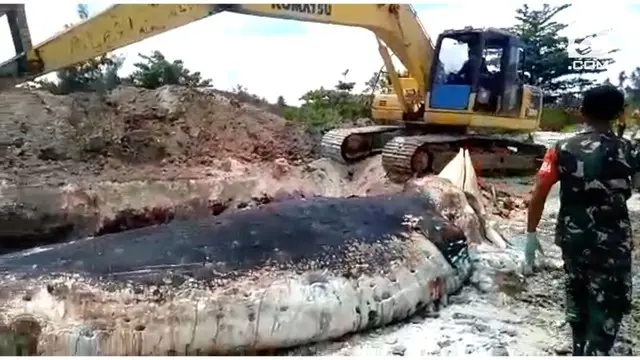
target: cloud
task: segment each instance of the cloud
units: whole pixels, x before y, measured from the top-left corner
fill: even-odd
[[[290,103],[296,103],[299,97],[307,91],[321,86],[330,87],[342,79],[341,73],[349,69],[347,80],[362,84],[383,65],[374,35],[365,29],[264,18],[228,13],[222,13],[122,49],[117,52],[128,57],[122,70],[125,74],[131,71],[138,54],[159,50],[171,59],[183,59],[187,67],[212,79],[215,87],[229,89],[239,84],[251,91],[274,102],[281,94]],[[617,62],[601,79],[608,76],[615,80],[619,71],[634,69],[640,56],[640,49],[635,46],[633,26],[640,17],[640,10],[624,3],[609,1],[606,6],[598,7],[597,11],[587,2],[578,2],[557,17],[559,21],[571,24],[564,35],[577,36],[612,28],[616,31],[609,38],[611,47],[622,49],[615,55]],[[522,3],[518,1],[504,2],[477,2],[468,0],[444,4],[419,5],[417,9],[421,21],[433,40],[444,30],[466,26],[483,27],[502,27],[513,25],[515,11]],[[76,21],[75,4],[39,2],[27,4],[27,12],[34,42],[39,42],[58,31],[67,23]],[[0,51],[12,48],[8,30],[0,27]],[[90,4],[90,10],[95,13],[107,4]],[[539,7],[544,1],[528,1],[531,7]],[[7,58],[12,55],[0,52],[0,58]]]

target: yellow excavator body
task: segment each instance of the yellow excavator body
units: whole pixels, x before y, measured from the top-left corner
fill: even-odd
[[[379,123],[387,125],[402,125],[404,116],[403,106],[400,102],[400,98],[394,93],[393,87],[389,86],[380,92],[373,95],[373,99],[371,105],[371,113],[372,119]],[[416,80],[406,73],[399,76],[399,82],[405,99],[409,99],[419,93],[419,87]],[[420,102],[415,102],[408,101],[406,107],[417,105]]]
[[[17,55],[0,65],[0,89],[58,70],[224,11],[249,15],[365,28],[373,32],[390,81],[389,89],[373,97],[371,110],[373,118],[380,126],[333,130],[324,135],[322,144],[325,155],[347,163],[360,160],[381,151],[383,164],[388,173],[408,174],[436,172],[458,153],[460,147],[469,148],[479,170],[533,170],[544,152],[544,146],[497,136],[505,132],[528,133],[537,130],[541,114],[542,94],[540,89],[526,84],[524,69],[524,46],[515,35],[496,29],[466,29],[445,31],[434,43],[425,30],[412,6],[404,4],[117,4],[37,45],[31,45],[24,4],[0,4],[0,15],[6,14]],[[465,64],[451,64],[450,49],[469,54]],[[406,69],[406,73],[398,73],[391,62],[395,55]],[[487,64],[494,67],[493,71],[487,70]]]

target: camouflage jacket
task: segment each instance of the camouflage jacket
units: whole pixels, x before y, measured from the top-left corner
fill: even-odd
[[[633,176],[640,171],[640,158],[634,145],[629,140],[617,137],[610,131],[604,133],[589,128],[569,138],[559,141],[554,148],[556,156],[556,166],[560,188],[560,207],[556,227],[556,244],[562,248],[564,256],[578,262],[601,267],[631,267],[632,238],[630,221],[626,202],[631,196]]]

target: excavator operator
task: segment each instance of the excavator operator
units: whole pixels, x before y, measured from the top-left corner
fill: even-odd
[[[472,66],[477,58],[480,56],[480,60],[481,64],[479,70],[478,85],[486,91],[480,93],[483,94],[488,91],[485,96],[479,95],[478,100],[490,108],[496,104],[491,104],[496,101],[494,82],[495,77],[493,73],[490,72],[487,66],[485,57],[480,54],[482,49],[478,49],[478,45],[470,45],[468,51],[468,60],[466,61],[458,72],[459,77],[464,80],[465,84],[471,85],[473,77],[473,71]]]
[[[461,68],[458,72],[458,76],[466,81],[470,86],[473,78],[472,67],[473,63],[479,55],[479,51],[477,51],[477,46],[469,46],[468,53],[468,60],[466,60]],[[485,58],[481,56],[480,78],[487,77],[485,76],[490,75],[490,73],[487,67]]]

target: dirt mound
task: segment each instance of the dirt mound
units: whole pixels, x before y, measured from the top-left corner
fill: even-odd
[[[166,222],[175,218],[206,217],[228,211],[238,211],[270,202],[293,197],[332,196],[339,197],[376,195],[402,191],[402,185],[388,181],[381,165],[381,156],[376,156],[349,167],[324,158],[312,161],[313,140],[300,129],[260,104],[246,103],[215,91],[203,91],[172,86],[167,86],[153,91],[123,86],[101,97],[96,94],[77,94],[58,96],[39,91],[15,91],[0,93],[0,252],[79,237],[103,234]]]
[[[44,183],[53,184],[63,182],[71,176],[99,175],[104,178],[119,179],[122,175],[121,168],[140,165],[162,165],[164,172],[172,172],[172,168],[180,168],[211,165],[213,160],[233,158],[248,162],[271,161],[280,158],[295,162],[308,158],[312,150],[312,140],[300,129],[283,118],[250,104],[245,104],[213,92],[174,86],[166,86],[155,90],[121,87],[102,96],[95,94],[77,94],[58,96],[39,91],[17,90],[0,94],[0,147],[2,178],[12,183],[22,183],[25,177],[39,176]],[[132,168],[141,179],[150,175]]]
[[[167,86],[154,90],[120,87],[106,94],[76,93],[59,97],[44,91],[15,90],[0,93],[0,229],[0,242],[21,247],[73,237],[91,235],[166,222],[174,218],[216,215],[230,207],[241,209],[277,198],[325,192],[303,176],[297,166],[311,158],[312,140],[304,131],[263,107],[212,91]]]

